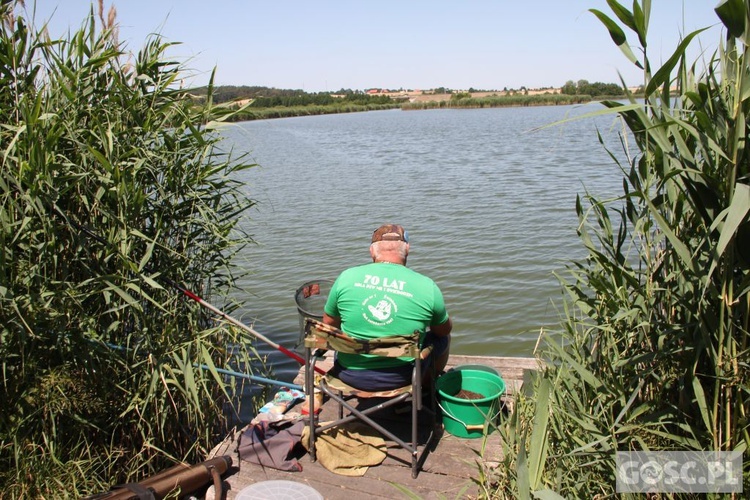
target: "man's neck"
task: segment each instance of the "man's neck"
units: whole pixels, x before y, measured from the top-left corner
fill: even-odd
[[[374,260],[375,263],[384,263],[401,265],[405,265],[405,260],[402,260],[400,257],[396,256],[382,256]]]

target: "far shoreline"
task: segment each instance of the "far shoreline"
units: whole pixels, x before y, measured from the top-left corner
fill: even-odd
[[[441,94],[429,95],[430,99],[422,99],[417,102],[407,102],[403,100],[385,104],[365,104],[337,103],[325,105],[289,106],[279,106],[267,108],[256,108],[248,107],[237,110],[236,114],[228,121],[235,122],[306,116],[399,109],[403,111],[412,111],[442,109],[476,109],[510,107],[522,107],[553,106],[583,104],[599,100],[587,95],[546,94],[499,96],[495,93],[476,93],[492,95],[478,98],[473,97],[457,98],[450,98],[451,94]],[[607,96],[606,99],[622,99],[628,96]]]

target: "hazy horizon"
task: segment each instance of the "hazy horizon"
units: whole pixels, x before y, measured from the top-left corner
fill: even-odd
[[[611,40],[607,31],[589,9],[598,9],[614,18],[604,0],[537,0],[529,3],[481,0],[459,5],[449,2],[417,0],[406,2],[387,0],[376,3],[327,1],[316,3],[293,0],[285,2],[222,2],[211,5],[193,0],[130,1],[115,3],[120,36],[130,51],[137,52],[150,34],[159,33],[166,41],[180,43],[169,49],[167,55],[185,64],[189,86],[205,85],[216,67],[215,85],[260,86],[316,92],[349,89],[385,88],[390,89],[504,89],[560,87],[570,80],[620,84],[620,74],[629,87],[641,85],[643,72],[629,62]],[[648,54],[655,65],[667,59],[678,45],[680,36],[699,28],[718,25],[714,0],[662,0],[652,3]],[[50,19],[48,28],[53,39],[81,26],[92,5],[89,0],[34,0],[25,2],[30,13],[35,9],[37,24]],[[717,28],[700,35],[702,46],[710,54],[720,41]],[[695,42],[692,54],[696,59],[702,47]],[[637,41],[627,33],[630,45]],[[104,2],[107,11],[114,2]]]

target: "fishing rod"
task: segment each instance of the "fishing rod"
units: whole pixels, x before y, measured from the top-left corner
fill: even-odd
[[[213,312],[226,321],[240,328],[259,340],[263,341],[271,347],[301,364],[305,366],[305,360],[300,355],[273,341],[266,337],[249,326],[230,316],[218,308],[209,303],[193,292],[171,279],[163,275],[159,275],[160,279],[180,292],[187,297]],[[109,244],[106,240],[87,227],[70,219],[55,205],[53,205],[56,212],[68,223],[88,236],[105,245]],[[320,374],[324,374],[327,372],[319,367],[315,367],[315,371]],[[152,274],[153,271],[144,266],[143,270]]]
[[[216,307],[207,302],[197,295],[189,290],[170,279],[161,275],[161,277],[164,281],[178,290],[186,296],[213,312],[223,319],[246,331],[258,339],[266,343],[270,346],[280,351],[280,352],[304,365],[306,361],[301,356],[280,345],[261,334],[247,325],[228,315]],[[326,371],[316,366],[315,371],[325,375]]]
[[[250,375],[230,370],[214,367],[213,369],[219,373],[238,378],[244,378],[260,384],[273,385],[281,387],[303,391],[303,387],[301,385],[290,383],[253,375]],[[207,371],[211,371],[211,368],[204,364],[195,364],[200,368]]]

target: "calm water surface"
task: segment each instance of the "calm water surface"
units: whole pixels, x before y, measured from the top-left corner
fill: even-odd
[[[242,283],[248,307],[235,315],[271,339],[290,349],[298,345],[299,323],[294,293],[304,281],[336,277],[343,268],[368,262],[371,232],[383,222],[404,224],[411,236],[411,251],[408,266],[433,278],[443,291],[454,326],[452,353],[478,355],[531,356],[541,327],[557,324],[561,290],[553,273],[564,270],[565,263],[585,255],[576,235],[575,197],[588,191],[604,197],[618,193],[622,182],[619,170],[599,143],[596,134],[597,126],[615,150],[619,128],[613,117],[590,118],[535,130],[556,121],[601,109],[597,103],[576,107],[570,106],[466,110],[386,111],[255,121],[232,125],[223,130],[227,145],[237,152],[247,152],[259,166],[241,173],[248,196],[259,203],[242,224],[258,243],[240,254],[240,265],[252,273]],[[268,353],[278,379],[289,380],[298,369],[297,362],[258,346]]]

